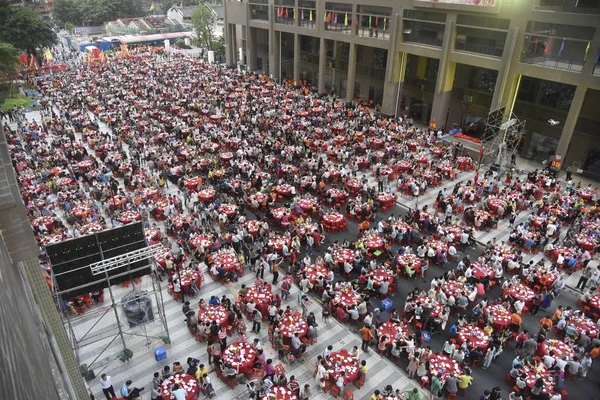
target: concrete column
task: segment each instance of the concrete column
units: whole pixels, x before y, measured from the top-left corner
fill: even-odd
[[[347,86],[346,101],[351,102],[354,97],[354,93],[356,73],[356,44],[350,43],[349,59],[348,64]]]
[[[280,81],[281,57],[281,45],[280,40],[281,32],[279,31],[271,30],[270,34],[269,53],[269,73],[275,81]]]
[[[402,13],[401,8],[395,15],[390,18],[391,27],[386,68],[386,76],[384,84],[384,90],[382,102],[382,113],[388,115],[397,115],[399,102],[397,99],[399,98],[401,83],[404,79],[404,75],[403,71],[405,67],[406,57],[406,53],[401,53],[396,51],[397,39],[397,34],[400,21],[399,17]]]
[[[507,86],[509,80],[509,75],[511,67],[511,60],[515,57],[519,57],[520,47],[516,45],[519,34],[519,27],[514,27],[508,34],[505,42],[501,68],[498,72],[498,75],[492,100],[490,107],[490,111],[494,111],[504,105],[502,101],[504,92]]]
[[[325,85],[325,77],[326,55],[326,42],[325,38],[321,37],[320,40],[319,54],[318,77],[318,93],[324,93]]]
[[[430,121],[435,120],[439,128],[445,123],[448,112],[452,89],[456,64],[449,61],[449,52],[453,49],[455,33],[455,21],[456,15],[449,15],[447,19],[446,28],[443,41],[442,52],[440,60],[438,75],[430,119]]]
[[[246,28],[247,31],[246,36],[246,56],[247,68],[249,72],[255,72],[256,68],[257,55],[256,50],[256,29],[251,27],[247,25]]]
[[[576,89],[566,120],[564,122],[563,128],[555,154],[565,157],[567,153],[580,112],[584,102],[587,89],[584,85],[579,85]]]
[[[294,35],[294,49],[293,72],[293,79],[297,82],[299,82],[300,78],[300,35],[296,33]]]
[[[224,29],[225,41],[225,51],[226,65],[230,66],[235,64],[235,60],[234,53],[232,53],[232,49],[234,49],[235,45],[232,45],[232,40],[233,36],[231,31],[231,27],[228,21],[227,17],[228,13],[227,8],[227,2],[224,2],[223,7],[224,5],[224,23],[225,31]]]

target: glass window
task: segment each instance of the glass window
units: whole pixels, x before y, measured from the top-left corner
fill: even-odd
[[[592,40],[595,32],[595,28],[591,27],[568,25],[547,23],[543,22],[529,21],[527,25],[527,33],[537,34],[544,36],[555,36],[563,38],[577,39]]]
[[[564,38],[532,35],[526,35],[524,41],[523,49],[520,61],[524,63],[531,64],[557,69],[562,69],[581,72],[588,50],[588,41],[578,40],[572,40]]]
[[[507,32],[493,31],[482,29],[457,26],[457,33],[455,43],[455,50],[464,51],[489,55],[497,57],[502,57]]]
[[[403,41],[407,42],[411,42],[440,47],[442,46],[445,29],[445,26],[441,24],[430,23],[410,20],[404,20]]]
[[[446,14],[442,13],[417,10],[404,9],[403,13],[403,17],[407,19],[419,20],[426,21],[446,23]]]
[[[575,86],[561,83],[523,76],[520,83],[518,93],[516,99],[559,110],[568,111],[575,92]]]
[[[490,17],[484,17],[480,15],[457,15],[457,25],[464,25],[468,26],[481,27],[489,29],[497,29],[508,30],[510,24],[510,20]]]

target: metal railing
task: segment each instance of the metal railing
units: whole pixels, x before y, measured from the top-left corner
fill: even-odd
[[[455,44],[455,50],[470,52],[475,53],[484,54],[496,57],[501,58],[503,53],[503,47],[492,46],[474,43],[469,43],[465,40],[456,39]]]
[[[582,72],[584,60],[568,60],[555,57],[544,56],[540,56],[534,55],[530,53],[523,53],[520,61],[523,63],[557,69],[572,71],[577,72]],[[600,74],[600,71],[596,72],[595,70],[594,74]]]
[[[428,36],[423,36],[413,33],[409,34],[403,34],[403,41],[406,42],[418,43],[437,47],[441,47],[443,43],[443,38],[435,38]]]
[[[315,28],[315,24],[317,19],[317,14],[316,9],[306,8],[299,8],[298,10],[299,14],[298,19],[298,25],[302,27],[311,28]]]

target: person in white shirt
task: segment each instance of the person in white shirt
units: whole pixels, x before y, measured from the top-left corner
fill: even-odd
[[[104,394],[108,400],[110,400],[116,396],[114,389],[112,385],[112,380],[111,382],[112,377],[102,373],[100,381],[100,386]]]
[[[555,357],[554,356],[554,352],[550,350],[549,354],[546,355],[542,357],[542,361],[547,368],[551,368],[554,364],[556,361]]]
[[[517,314],[522,314],[523,309],[525,305],[525,304],[522,299],[518,299],[513,305]]]

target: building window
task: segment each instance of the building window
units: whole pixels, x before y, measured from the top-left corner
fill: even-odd
[[[288,25],[294,25],[297,11],[295,7],[295,0],[275,0],[275,18],[276,23]]]
[[[445,24],[431,23],[409,20],[404,20],[403,41],[423,44],[431,46],[440,47],[442,46],[445,29]]]
[[[496,57],[502,57],[505,42],[507,34],[506,32],[460,26],[457,26],[457,33],[455,41],[455,50],[464,51],[488,55]]]
[[[325,9],[324,24],[325,30],[338,32],[347,34],[351,34],[352,30],[353,17],[352,10],[352,5],[348,4],[334,3],[327,2],[325,5]]]
[[[579,72],[583,70],[583,65],[588,54],[590,41],[580,40],[575,40],[566,38],[532,35],[526,35],[524,41],[523,52],[522,50],[520,61],[524,63],[531,64],[557,69],[561,69]]]
[[[299,26],[310,28],[315,28],[315,24],[317,19],[316,2],[312,0],[299,0],[298,3],[299,8],[298,9],[299,15],[298,22]]]
[[[391,29],[391,8],[368,6],[359,6],[359,12],[353,22],[357,28],[357,32],[359,36],[377,39],[389,40]]]
[[[268,5],[267,5],[250,4],[251,19],[254,20],[261,20],[268,21],[269,19],[269,12]]]
[[[442,13],[417,10],[405,9],[403,13],[403,18],[406,19],[432,22],[445,23],[446,21],[446,14]]]

